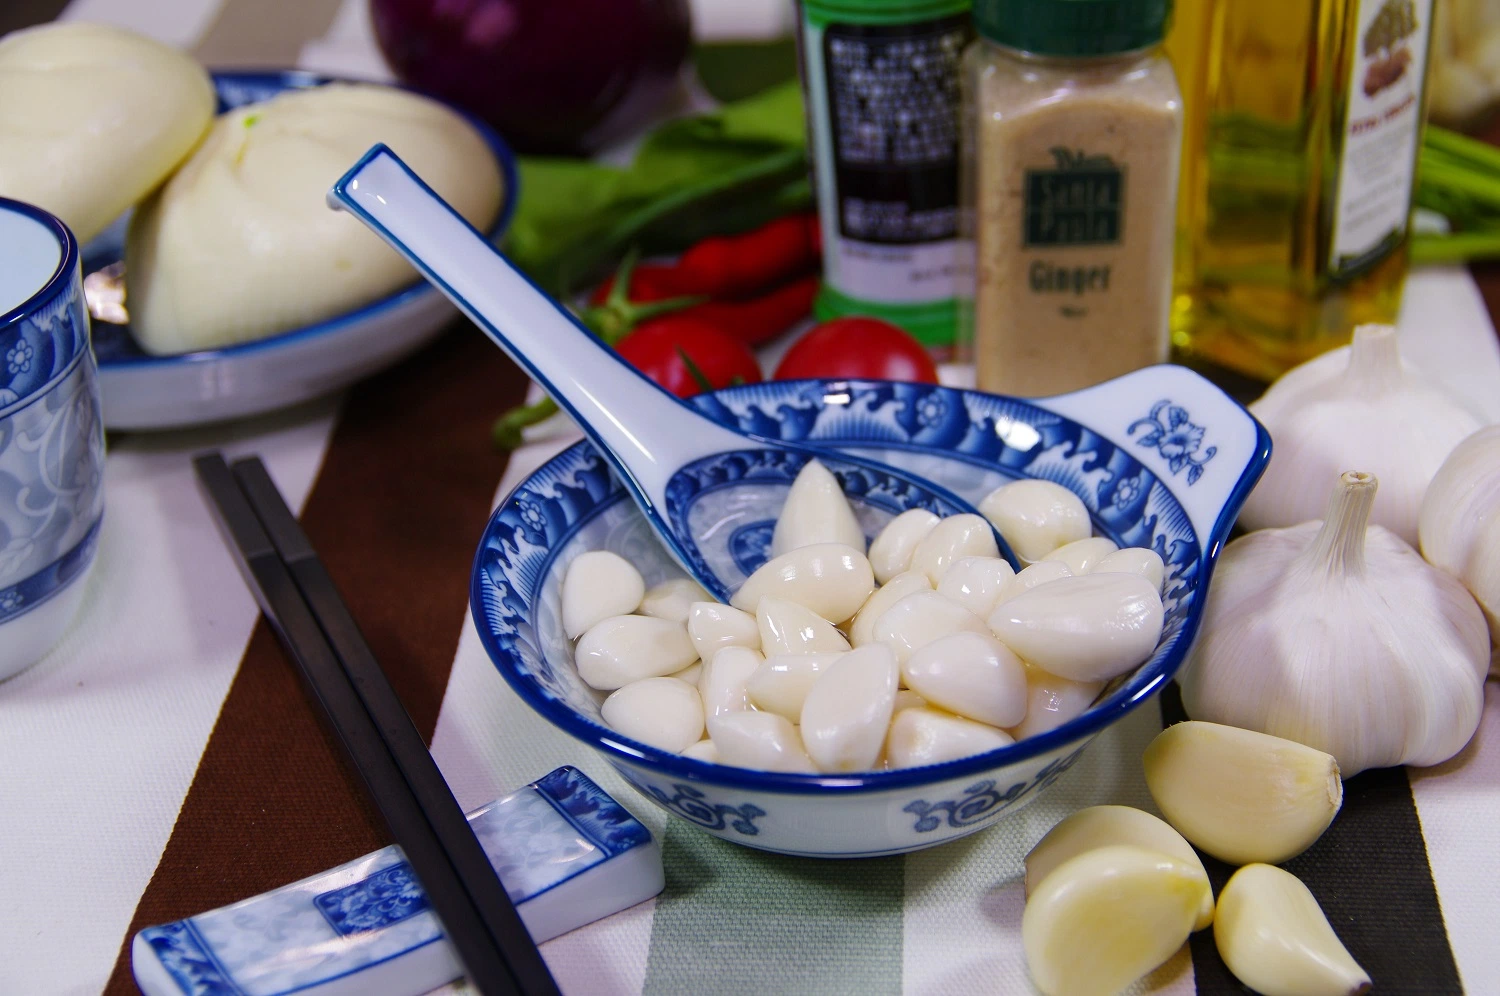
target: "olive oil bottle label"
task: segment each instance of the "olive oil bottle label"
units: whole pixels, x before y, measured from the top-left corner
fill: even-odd
[[[1433,0],[1361,0],[1355,22],[1356,31],[1350,51],[1340,164],[1329,253],[1329,273],[1335,278],[1349,274],[1387,255],[1401,242],[1407,226],[1417,157]]]

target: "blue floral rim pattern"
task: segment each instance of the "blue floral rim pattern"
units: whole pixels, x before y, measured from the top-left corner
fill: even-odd
[[[89,529],[81,541],[61,557],[38,572],[14,585],[0,591],[0,625],[8,622],[43,604],[75,580],[90,564],[97,549],[102,519],[101,515]]]
[[[612,797],[579,770],[571,766],[562,766],[531,785],[580,833],[609,857],[614,857],[651,841],[650,831]]]
[[[257,340],[217,349],[157,357],[143,352],[130,335],[127,326],[98,323],[94,326],[94,348],[100,368],[154,364],[211,362],[261,350],[279,348],[295,342],[322,336],[371,319],[376,315],[406,305],[420,296],[436,293],[426,282],[419,279],[409,286],[375,302],[318,323]],[[219,113],[249,103],[270,98],[285,90],[314,88],[331,82],[365,82],[301,71],[216,72],[211,75],[219,97]],[[501,175],[503,198],[498,215],[485,237],[498,243],[513,218],[519,196],[519,175],[514,153],[491,127],[467,111],[438,100],[473,126],[494,156]],[[96,261],[101,266],[115,260],[102,258]]]
[[[0,196],[0,212],[23,215],[45,227],[58,242],[60,259],[57,267],[40,289],[24,302],[0,316],[0,417],[45,392],[68,371],[88,343],[88,327],[79,292],[79,249],[74,235],[60,219],[32,205]]]
[[[866,455],[898,465],[901,455],[941,458],[1013,479],[1032,476],[1068,486],[1086,502],[1097,531],[1123,545],[1153,548],[1166,563],[1164,638],[1152,658],[1090,710],[1057,729],[986,754],[925,768],[847,776],[822,776],[759,772],[699,762],[631,741],[576,710],[567,700],[567,684],[539,651],[537,597],[563,547],[586,524],[628,496],[605,462],[587,441],[570,447],[519,485],[492,515],[476,554],[470,602],[480,639],[506,681],[540,715],[621,765],[641,764],[668,779],[783,793],[884,791],[962,778],[1077,745],[1152,697],[1176,673],[1196,632],[1203,606],[1198,598],[1241,505],[1269,459],[1269,438],[1257,423],[1255,452],[1244,466],[1209,536],[1199,537],[1170,487],[1120,445],[1080,424],[1021,400],[937,386],[873,381],[812,380],[747,385],[702,395],[691,402],[717,421],[761,436]],[[1206,465],[1214,452],[1197,450],[1207,430],[1166,402],[1147,418],[1163,430],[1162,438],[1146,442],[1122,424],[1118,433],[1167,455],[1169,472]],[[1171,468],[1168,434],[1186,428],[1181,452],[1196,459]],[[726,813],[713,816],[728,821],[752,816]],[[679,792],[677,802],[691,806],[691,797]]]

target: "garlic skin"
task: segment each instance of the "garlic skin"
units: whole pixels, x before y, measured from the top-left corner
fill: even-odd
[[[865,536],[836,477],[820,462],[814,459],[809,461],[796,476],[774,528],[770,551],[772,558],[795,549],[819,543],[839,543],[864,551]]]
[[[1035,480],[1020,480],[995,489],[981,501],[977,509],[999,532],[1019,560],[1025,565],[1039,561],[1061,546],[1090,537],[1092,529],[1087,509],[1079,497],[1067,488],[1049,481]]]
[[[873,630],[875,623],[885,611],[913,592],[932,590],[931,583],[925,574],[913,571],[907,571],[895,576],[874,591],[853,619],[849,631],[851,644],[856,648],[874,642]]]
[[[1214,928],[1215,944],[1225,964],[1240,982],[1266,996],[1357,996],[1371,989],[1370,977],[1347,952],[1309,889],[1290,872],[1259,862],[1241,867],[1226,883],[1218,900]]]
[[[1478,417],[1453,399],[1451,393],[1401,360],[1394,326],[1366,325],[1356,328],[1351,345],[1332,351],[1299,366],[1278,380],[1249,410],[1264,423],[1276,441],[1268,468],[1242,509],[1238,522],[1248,530],[1291,526],[1314,519],[1324,510],[1324,482],[1353,467],[1378,476],[1382,487],[1369,521],[1389,529],[1409,544],[1416,545],[1419,508],[1429,484],[1449,451],[1483,424]]]
[[[1234,866],[1255,862],[1281,863],[1303,852],[1322,835],[1341,807],[1343,793],[1339,766],[1332,756],[1301,744],[1257,732],[1211,723],[1192,721],[1175,724],[1156,736],[1142,755],[1147,789],[1169,823],[1198,848]]]
[[[874,575],[869,561],[860,550],[846,545],[825,543],[800,548],[771,559],[754,572],[732,596],[731,605],[742,610],[753,612],[762,597],[769,595],[787,599],[802,605],[835,624],[847,621],[857,612],[875,588]]]
[[[1200,633],[1180,680],[1186,713],[1193,718],[1254,730],[1302,743],[1334,755],[1346,778],[1373,767],[1438,764],[1462,750],[1477,728],[1483,707],[1483,681],[1489,665],[1489,636],[1483,613],[1460,582],[1427,564],[1412,548],[1384,527],[1366,525],[1378,483],[1370,474],[1350,472],[1337,479],[1325,521],[1254,533],[1227,545],[1215,570]]]
[[[850,649],[848,642],[833,625],[810,610],[794,602],[770,596],[761,599],[755,613],[761,648],[765,654],[796,654],[826,652],[841,652]]]
[[[1422,555],[1430,563],[1461,581],[1484,611],[1491,634],[1491,675],[1500,676],[1500,426],[1489,426],[1469,436],[1450,453],[1429,486],[1422,503],[1418,527]]]
[[[937,515],[924,509],[910,509],[893,518],[874,539],[869,548],[869,556],[877,582],[883,586],[898,575],[908,571],[916,547],[941,521]]]
[[[1155,851],[1123,843],[1091,849],[1065,862],[1048,874],[1027,900],[1022,920],[1022,937],[1028,968],[1038,989],[1047,996],[1112,996],[1165,962],[1186,942],[1211,887],[1202,867]]]
[[[936,587],[939,593],[963,606],[980,618],[986,618],[997,605],[1002,589],[1016,574],[1010,563],[1000,558],[980,557],[962,557],[955,561],[943,574]]]
[[[1104,681],[1137,667],[1154,652],[1163,626],[1163,606],[1156,588],[1145,578],[1131,574],[1097,574],[1064,578],[1043,584],[1001,603],[987,622],[992,631],[1019,656],[1048,672],[1077,681]]]
[[[644,615],[670,620],[677,623],[687,624],[693,604],[713,599],[706,591],[694,581],[688,578],[674,578],[661,583],[646,591],[639,605],[639,612]]]
[[[580,555],[569,564],[561,589],[562,623],[568,639],[575,639],[606,617],[634,613],[645,594],[645,584],[638,570],[621,556],[608,551],[590,551]]]
[[[1046,877],[1063,863],[1079,855],[1104,846],[1126,844],[1161,853],[1196,868],[1207,878],[1207,874],[1197,854],[1185,838],[1163,820],[1140,809],[1117,805],[1097,805],[1080,810],[1066,817],[1054,826],[1025,857],[1025,891],[1028,896],[1035,892]],[[1215,906],[1211,891],[1204,895],[1192,930],[1203,929],[1213,922]]]

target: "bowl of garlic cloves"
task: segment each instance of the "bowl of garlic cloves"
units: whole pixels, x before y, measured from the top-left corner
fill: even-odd
[[[726,562],[715,567],[734,593],[726,606],[699,589],[659,543],[603,459],[586,441],[565,450],[517,486],[491,517],[476,554],[470,602],[480,638],[504,679],[543,718],[600,753],[646,799],[697,828],[739,844],[782,853],[824,857],[863,857],[921,849],[990,827],[1063,778],[1095,735],[1159,692],[1179,669],[1198,626],[1214,562],[1244,501],[1269,461],[1270,435],[1245,409],[1203,378],[1182,367],[1159,365],[1069,395],[1026,400],[925,384],[844,380],[784,381],[727,388],[691,400],[711,418],[759,435],[879,461],[935,483],[972,504],[981,513],[942,517],[921,508],[900,508],[812,458],[736,486],[696,528],[715,535]]]

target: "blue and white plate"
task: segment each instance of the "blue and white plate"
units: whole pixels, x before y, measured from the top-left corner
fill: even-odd
[[[152,356],[139,348],[126,326],[94,321],[93,332],[106,424],[111,429],[146,430],[177,428],[250,416],[282,408],[333,392],[399,361],[433,339],[458,312],[439,292],[413,274],[413,284],[377,301],[328,320],[266,338],[229,347],[168,356]],[[333,82],[333,78],[300,71],[213,73],[221,113],[243,104],[264,100],[286,90],[310,88]],[[517,204],[518,180],[514,155],[491,128],[454,107],[480,133],[499,166],[503,185],[501,209],[487,236],[500,240]],[[84,272],[91,273],[123,258],[124,219],[84,248]]]

